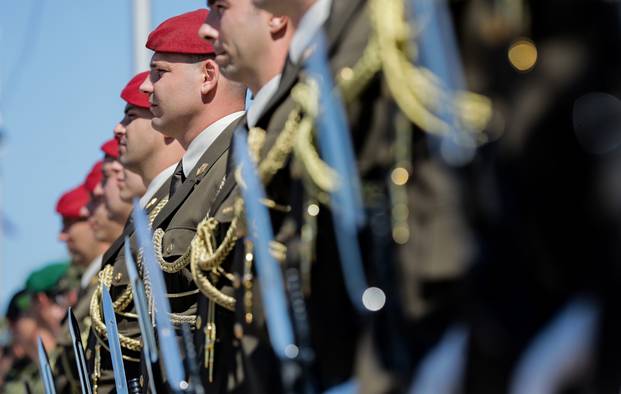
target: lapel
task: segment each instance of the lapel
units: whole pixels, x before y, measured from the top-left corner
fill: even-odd
[[[135,231],[133,223],[132,215],[130,214],[121,236],[115,240],[109,248],[104,254],[102,258],[102,268],[106,265],[113,264],[116,257],[124,245],[124,241],[125,237],[130,237]],[[148,215],[157,205],[157,203],[167,196],[170,187],[170,178],[158,190],[154,195],[150,202],[147,202],[145,209]]]
[[[151,228],[156,229],[173,214],[178,210],[192,192],[197,184],[207,175],[214,164],[230,147],[233,132],[245,120],[245,116],[241,116],[230,124],[207,149],[182,185],[178,188],[173,196],[154,220]]]
[[[113,264],[116,257],[118,253],[124,244],[124,240],[126,236],[130,236],[134,231],[133,220],[131,220],[131,214],[125,226],[121,235],[113,242],[109,248],[104,254],[102,258],[102,263],[101,268],[105,267],[106,265]]]
[[[260,116],[256,126],[266,129],[267,125],[272,113],[284,99],[284,98],[288,96],[291,90],[297,81],[299,73],[301,69],[301,65],[297,65],[290,62],[288,55],[287,54],[287,59],[282,73],[281,80],[277,89],[268,102]]]

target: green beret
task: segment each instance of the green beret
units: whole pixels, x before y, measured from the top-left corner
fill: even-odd
[[[53,263],[31,273],[26,281],[26,285],[25,287],[27,291],[33,294],[44,292],[49,293],[53,293],[58,291],[57,287],[62,278],[66,275],[69,268],[69,263]]]

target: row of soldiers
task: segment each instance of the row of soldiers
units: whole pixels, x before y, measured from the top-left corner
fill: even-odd
[[[77,296],[42,298],[56,294],[66,272],[54,276],[44,290],[30,285],[14,298],[9,319],[16,334],[22,318],[31,317],[30,301],[42,306],[33,319],[52,364],[53,388],[63,392],[134,392],[280,393],[349,392],[372,393],[497,393],[616,392],[620,389],[618,324],[618,202],[610,202],[619,190],[611,175],[617,163],[613,116],[600,97],[584,94],[605,88],[617,54],[608,56],[607,39],[617,26],[612,2],[572,3],[577,15],[601,16],[603,32],[595,32],[564,13],[558,26],[547,17],[563,5],[521,1],[499,10],[483,0],[455,6],[450,11],[472,23],[472,15],[490,14],[475,29],[467,23],[456,26],[468,81],[482,95],[467,91],[459,79],[444,8],[400,0],[208,0],[208,8],[171,17],[149,34],[146,45],[153,53],[149,70],[134,76],[120,92],[126,108],[112,139],[101,147],[105,157],[93,167],[83,184],[61,197],[57,209],[63,218],[62,235],[74,266],[83,268]],[[529,74],[516,74],[497,53],[516,34],[524,34],[528,24],[542,60]],[[52,303],[61,309],[53,326],[42,319]],[[74,319],[82,335],[83,357],[74,345]],[[150,332],[155,327],[159,358],[152,358]],[[142,211],[150,228],[146,242]],[[252,93],[252,103],[246,108],[246,90]],[[33,341],[29,358],[37,360]],[[592,121],[595,112],[606,124]],[[169,367],[177,356],[182,365]],[[178,355],[169,349],[181,343]],[[48,331],[55,342],[44,341]]]

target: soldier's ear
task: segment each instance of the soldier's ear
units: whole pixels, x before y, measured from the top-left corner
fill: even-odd
[[[201,64],[202,71],[202,75],[203,79],[201,87],[201,94],[206,95],[213,91],[217,84],[219,77],[219,69],[217,63],[212,59],[208,59]]]
[[[269,25],[270,33],[273,35],[280,34],[278,33],[284,32],[287,27],[288,23],[288,18],[285,16],[271,16],[269,20]]]

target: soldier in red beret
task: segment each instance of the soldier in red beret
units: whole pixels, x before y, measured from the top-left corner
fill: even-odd
[[[119,236],[131,212],[131,193],[128,200],[124,200],[121,196],[121,188],[128,184],[141,184],[144,193],[144,186],[139,176],[131,173],[127,179],[122,165],[119,161],[119,144],[117,139],[113,138],[102,145],[101,149],[105,154],[103,162],[102,196],[109,219],[116,223],[118,231],[114,235],[113,240]],[[139,178],[134,183],[134,177]]]
[[[148,187],[141,199],[141,206],[145,207],[152,199],[155,193],[173,173],[175,167],[183,155],[184,151],[179,142],[154,130],[151,124],[153,116],[150,111],[149,96],[139,90],[140,85],[149,77],[149,72],[145,71],[135,76],[122,91],[121,97],[126,103],[125,116],[115,129],[115,136],[119,143],[119,160],[125,169],[137,174],[142,178],[143,184]]]
[[[119,143],[119,160],[126,172],[130,171],[140,176],[147,188],[139,203],[150,216],[155,212],[162,209],[168,200],[171,176],[184,151],[177,141],[154,130],[151,125],[152,114],[149,110],[148,95],[140,91],[139,87],[150,72],[141,72],[129,81],[121,93],[121,97],[126,103],[124,117],[115,129],[115,136]],[[129,237],[131,246],[136,256],[134,227],[131,221],[124,227],[122,235],[114,241],[109,250],[104,254],[101,267],[105,273],[112,271],[112,280],[109,291],[114,302],[125,293],[129,282],[124,255],[125,237]],[[114,376],[107,349],[102,348],[96,353],[94,336],[105,336],[105,332],[96,332],[97,325],[90,334],[89,346],[90,354],[98,353],[100,358],[97,383],[99,392],[106,392],[114,387]],[[137,311],[127,308],[116,311],[120,314],[117,322],[120,338],[139,339],[140,330],[138,322],[134,317]],[[125,367],[126,375],[131,378],[137,378],[140,374],[140,365],[135,361],[140,359],[140,353],[133,349],[129,349],[122,345],[122,351],[127,362]],[[94,293],[92,302],[101,303],[101,297]],[[97,320],[101,318],[94,314],[90,319]]]
[[[88,222],[88,218],[85,214],[84,209],[90,201],[89,191],[82,185],[81,185],[63,194],[56,205],[56,211],[62,216],[62,228],[58,238],[66,244],[72,263],[85,268],[108,248],[109,244],[97,240],[93,231]]]
[[[178,164],[171,180],[170,201],[155,218],[152,227],[162,240],[153,246],[161,253],[160,265],[166,269],[165,279],[173,313],[172,320],[176,325],[190,317],[195,320],[198,296],[189,265],[178,263],[188,251],[197,226],[206,216],[217,192],[223,183],[229,156],[229,148],[233,132],[239,126],[244,124],[245,86],[226,78],[219,70],[212,45],[199,37],[197,33],[209,12],[203,9],[176,16],[160,24],[149,36],[146,46],[155,52],[151,60],[149,77],[140,88],[149,95],[153,127],[164,135],[175,138],[187,151]],[[226,383],[220,380],[219,387],[225,387]]]

